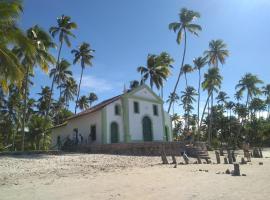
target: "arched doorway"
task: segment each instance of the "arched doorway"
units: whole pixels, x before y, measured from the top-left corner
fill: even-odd
[[[169,141],[169,130],[168,126],[165,126],[165,133],[166,141]]]
[[[147,116],[145,116],[142,121],[143,129],[143,140],[146,141],[152,141],[153,139],[152,128],[152,124],[151,119]]]
[[[118,124],[116,122],[112,122],[111,125],[110,129],[111,127],[111,143],[118,143],[119,141],[119,131]]]

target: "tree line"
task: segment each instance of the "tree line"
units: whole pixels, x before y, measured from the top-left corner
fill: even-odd
[[[63,47],[71,48],[71,39],[75,39],[73,32],[77,28],[77,24],[72,21],[71,17],[63,15],[57,18],[56,25],[52,27],[47,31],[38,25],[34,25],[25,31],[19,28],[17,23],[23,10],[22,2],[18,0],[9,1],[5,0],[0,2],[0,105],[0,149],[6,148],[14,150],[37,149],[48,149],[50,141],[50,128],[54,126],[65,122],[65,120],[73,114],[69,109],[69,103],[75,100],[75,105],[74,112],[76,113],[78,109],[82,110],[90,107],[98,98],[96,94],[92,92],[87,96],[80,96],[81,82],[85,68],[92,65],[92,61],[94,57],[94,52],[89,43],[84,42],[77,48],[70,51],[74,58],[72,64],[66,59],[62,57]],[[36,99],[30,97],[30,91],[33,84],[34,74],[35,68],[39,68],[51,77],[51,86],[42,86],[41,90],[38,94]],[[78,85],[74,78],[71,66],[78,63],[81,65],[81,72]],[[56,58],[50,53],[53,48],[58,49]],[[59,92],[59,96],[56,100],[52,96]]]

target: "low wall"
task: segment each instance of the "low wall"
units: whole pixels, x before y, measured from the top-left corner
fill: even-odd
[[[145,142],[141,143],[124,143],[106,144],[78,145],[80,146],[72,147],[64,150],[71,151],[73,151],[87,153],[99,153],[106,154],[129,155],[136,155],[155,156],[159,156],[162,150],[168,155],[179,155],[184,152],[186,152],[189,156],[193,156],[196,157],[198,151],[202,151],[207,152],[207,149],[205,143],[201,142],[196,142],[191,146],[187,146],[186,143],[182,142]]]

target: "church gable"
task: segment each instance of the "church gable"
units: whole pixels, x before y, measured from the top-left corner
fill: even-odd
[[[127,95],[130,97],[134,97],[146,99],[153,101],[162,102],[162,99],[153,92],[148,86],[144,85],[142,86],[140,86],[132,91]]]

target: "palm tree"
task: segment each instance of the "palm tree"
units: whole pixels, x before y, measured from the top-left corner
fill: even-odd
[[[8,86],[14,83],[20,86],[23,80],[24,76],[24,70],[17,57],[11,49],[14,46],[23,46],[25,50],[29,53],[35,53],[35,50],[32,44],[21,30],[18,28],[17,23],[19,17],[23,10],[22,6],[22,2],[19,0],[15,0],[11,1],[1,1],[0,4],[0,61],[1,59],[0,66],[0,86],[2,86],[3,91],[6,92],[8,91]]]
[[[262,90],[263,94],[267,97],[266,98],[265,102],[267,106],[267,118],[269,118],[270,116],[270,84],[267,84],[267,85],[263,87],[263,92]]]
[[[71,22],[71,18],[68,16],[62,15],[61,17],[57,18],[57,26],[55,26],[51,27],[49,31],[54,38],[58,33],[59,37],[58,38],[60,43],[58,52],[56,66],[57,69],[59,64],[63,43],[67,43],[66,44],[69,48],[71,45],[69,37],[75,37],[75,36],[72,32],[72,30],[77,28],[77,24],[75,22]],[[55,81],[55,77],[53,77],[51,87],[50,95],[54,94],[53,93],[53,90]],[[50,106],[52,97],[50,96],[49,100],[48,109],[49,109],[50,109]],[[49,110],[46,112],[46,115],[48,115]]]
[[[208,69],[208,73],[205,74],[204,77],[205,80],[203,81],[202,86],[203,90],[207,90],[208,91],[208,95],[207,100],[204,107],[200,123],[200,127],[201,127],[203,119],[205,112],[206,107],[209,101],[210,97],[212,97],[214,92],[218,92],[219,88],[220,90],[222,78],[219,72],[219,68],[215,67]],[[211,143],[211,129],[209,129],[208,138],[208,142],[210,146]]]
[[[55,78],[55,82],[60,90],[59,100],[61,99],[62,95],[62,87],[61,85],[67,81],[72,75],[72,71],[70,69],[69,71],[70,65],[70,64],[67,60],[63,59],[62,58],[59,64],[56,68],[51,69],[49,76]]]
[[[222,106],[223,105],[227,102],[227,98],[228,100],[229,98],[226,92],[222,91],[220,91],[217,96],[216,99],[219,104],[220,102]]]
[[[23,94],[24,103],[23,101],[24,108],[23,106],[22,132],[22,152],[24,149],[24,138],[25,134],[24,132],[25,126],[25,122],[26,124],[25,118],[27,107],[27,100],[29,85],[29,74],[33,74],[33,70],[34,66],[39,66],[43,71],[47,72],[49,67],[49,64],[53,64],[55,61],[53,56],[49,53],[49,49],[54,46],[54,44],[51,39],[49,34],[48,34],[41,28],[37,25],[35,25],[35,26],[27,30],[26,34],[28,39],[31,43],[35,50],[34,53],[30,52],[22,46],[15,46],[13,49],[14,54],[19,58],[25,71],[24,80],[23,87],[24,85]]]
[[[89,108],[89,99],[85,96],[81,96],[77,103],[77,104],[80,109],[81,110],[85,110]]]
[[[220,62],[222,65],[225,64],[226,59],[229,55],[229,51],[227,50],[227,46],[223,41],[223,40],[218,39],[220,40],[213,40],[209,42],[209,49],[204,52],[205,55],[209,65],[210,66],[217,68],[218,68]],[[211,95],[211,105],[210,122],[210,126],[209,130],[211,133],[212,129],[212,125],[213,117],[212,113],[213,103],[213,92]]]
[[[205,58],[201,57],[200,57],[193,59],[194,66],[194,70],[198,70],[198,76],[199,74],[198,81],[198,88],[197,92],[198,96],[197,103],[197,124],[198,132],[200,135],[200,128],[199,124],[200,120],[200,98],[201,82],[201,69],[205,66],[206,62],[206,58],[204,57]]]
[[[233,101],[228,101],[230,102],[226,102],[225,107],[226,105],[226,109],[228,109],[229,115],[229,119],[231,119],[231,113],[232,109],[236,106],[235,105]]]
[[[79,84],[77,96],[76,102],[78,101],[78,100],[80,93],[80,89],[83,73],[86,66],[92,66],[92,59],[95,57],[91,54],[95,51],[90,48],[90,44],[84,42],[80,45],[78,50],[74,49],[70,52],[73,54],[74,54],[74,59],[73,64],[77,64],[75,63],[80,62],[81,64],[81,72]],[[75,107],[75,115],[76,113],[77,107],[77,103],[76,104]]]
[[[39,115],[44,116],[45,116],[49,106],[50,106],[49,104],[50,92],[51,92],[50,87],[46,86],[45,87],[41,87],[41,92],[37,94],[41,97],[38,100],[37,106]]]
[[[242,97],[242,93],[237,91],[234,95],[234,97],[237,101],[239,103],[243,96]]]
[[[142,76],[141,81],[141,83],[145,83],[145,81],[149,79],[151,89],[153,89],[154,84],[158,90],[159,89],[163,87],[163,83],[164,79],[166,81],[167,78],[170,74],[171,62],[172,64],[173,60],[167,53],[163,52],[159,55],[149,54],[147,58],[147,65],[146,67],[142,66],[138,67],[137,70],[141,75]]]
[[[71,77],[70,76],[67,80],[60,85],[62,89],[62,97],[64,98],[66,107],[67,108],[69,104],[69,101],[73,101],[74,99],[74,95],[75,97],[77,93],[77,89],[78,87],[76,81]]]
[[[171,93],[169,96],[167,102],[166,100],[167,103],[172,102],[173,116],[175,113],[174,107],[175,103],[177,103],[178,102],[180,98],[179,97],[176,93]]]
[[[98,99],[97,95],[95,93],[91,92],[88,97],[89,103],[91,108],[93,102],[97,101]]]
[[[260,115],[260,112],[265,110],[266,109],[266,105],[264,101],[259,98],[255,98],[253,99],[252,99],[250,103],[249,108],[251,111],[252,112],[253,110],[252,116],[256,117],[257,115],[259,119]],[[255,114],[257,113],[258,115]]]
[[[237,93],[238,91],[241,95],[244,91],[247,91],[246,104],[245,104],[247,109],[250,101],[250,99],[251,99],[255,96],[259,95],[261,93],[260,88],[256,85],[264,83],[257,77],[257,76],[250,73],[248,73],[244,75],[236,86],[235,89],[238,89]]]
[[[225,48],[227,48],[227,46],[223,41],[223,40],[218,39],[220,40],[214,40],[210,41],[209,45],[209,49],[204,52],[208,61],[209,66],[218,67],[218,64],[221,63],[222,65],[225,64],[226,59],[229,55],[229,51]]]
[[[195,88],[191,86],[187,86],[185,90],[185,91],[180,92],[182,93],[181,99],[184,111],[185,111],[186,118],[185,122],[186,120],[185,126],[186,126],[188,130],[189,128],[189,119],[191,110],[193,110],[193,108],[192,104],[196,101],[195,96],[197,95],[196,90]]]
[[[181,66],[179,72],[177,80],[172,93],[176,93],[176,90],[178,86],[180,78],[182,74],[182,70],[185,60],[186,51],[187,45],[187,32],[188,32],[197,36],[198,36],[198,32],[202,30],[201,26],[197,24],[194,23],[195,19],[199,18],[200,16],[201,15],[197,12],[191,10],[185,9],[187,8],[182,8],[179,14],[179,20],[178,22],[174,22],[169,24],[169,29],[175,31],[173,32],[177,32],[177,36],[176,40],[179,45],[181,43],[183,38],[184,38],[184,50],[182,58]],[[168,108],[168,113],[169,113],[172,103],[171,101]]]
[[[185,76],[186,88],[188,85],[187,78],[186,74],[189,73],[191,73],[193,70],[192,66],[188,64],[185,64],[182,68],[182,74],[183,72]]]

